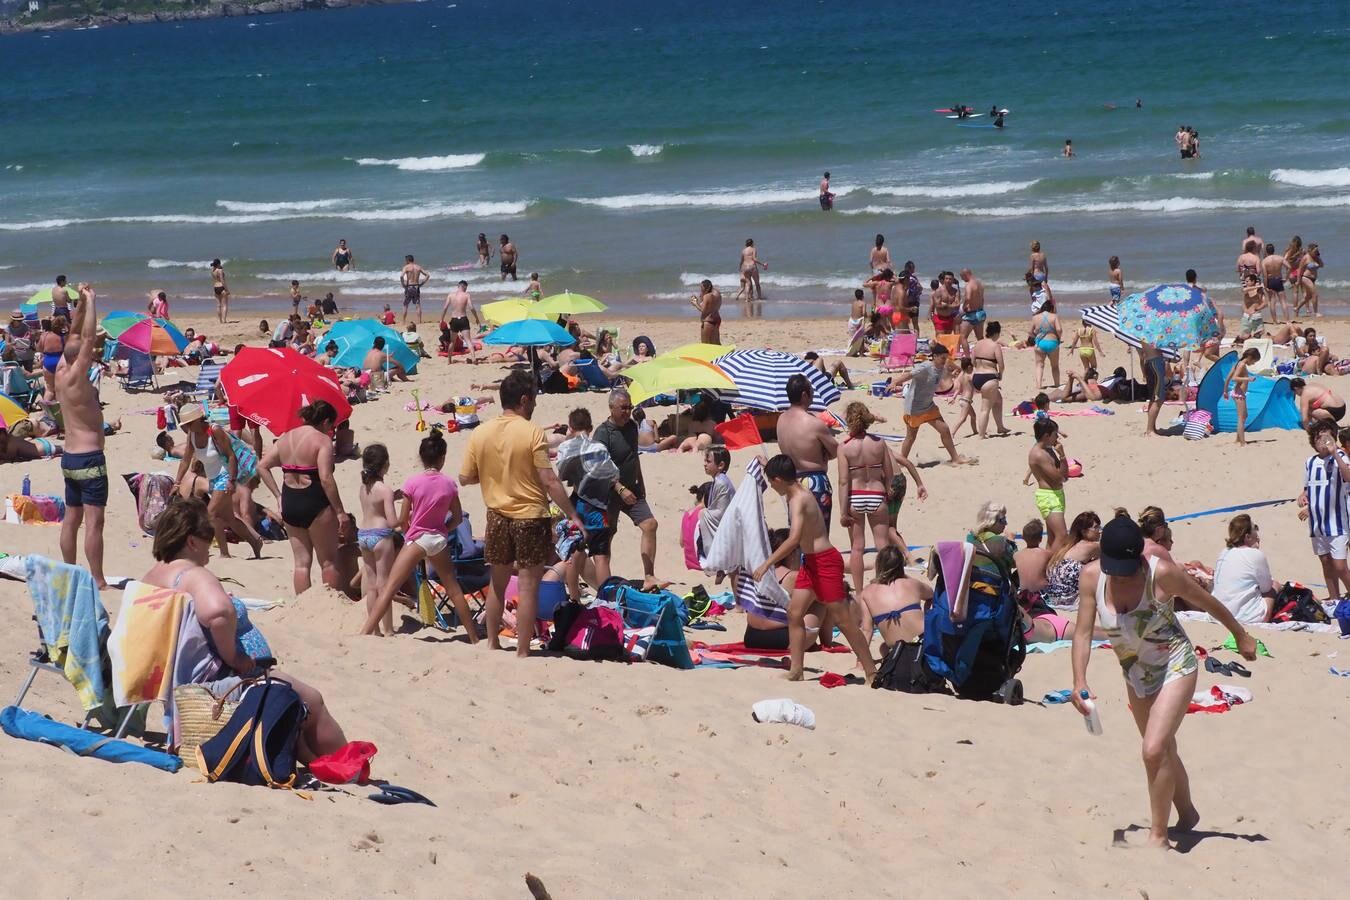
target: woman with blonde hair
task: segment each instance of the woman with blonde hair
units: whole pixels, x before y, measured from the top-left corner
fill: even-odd
[[[845,415],[848,436],[840,442],[837,460],[840,491],[841,524],[849,530],[851,541],[849,565],[855,591],[863,590],[864,555],[867,529],[871,530],[878,551],[889,544],[890,521],[887,505],[894,469],[892,457],[881,438],[868,434],[869,426],[879,420],[863,402],[853,401],[846,406]]]

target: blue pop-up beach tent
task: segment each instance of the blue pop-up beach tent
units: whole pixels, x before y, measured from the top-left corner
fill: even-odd
[[[1254,376],[1248,386],[1246,431],[1257,431],[1268,428],[1293,429],[1301,428],[1297,404],[1287,379]],[[1237,351],[1230,351],[1210,368],[1199,385],[1196,401],[1197,407],[1210,413],[1216,432],[1236,433],[1237,417],[1235,401],[1223,398],[1223,386],[1238,359]]]

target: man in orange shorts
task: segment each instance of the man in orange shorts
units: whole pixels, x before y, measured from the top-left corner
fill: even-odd
[[[938,432],[952,464],[970,464],[978,461],[959,455],[956,451],[951,433],[936,404],[934,395],[942,374],[951,359],[947,346],[935,341],[930,344],[930,360],[916,365],[908,372],[899,374],[891,380],[888,390],[891,394],[899,393],[906,383],[911,387],[904,399],[904,418],[906,433],[900,452],[903,458],[908,459],[921,426],[931,424]]]
[[[822,636],[837,626],[855,653],[870,684],[876,672],[868,639],[862,632],[856,613],[851,609],[844,579],[845,567],[842,555],[830,544],[824,516],[814,496],[798,482],[796,466],[787,454],[779,454],[767,462],[764,471],[770,487],[787,501],[790,527],[788,536],[771,556],[752,574],[756,583],[774,571],[774,566],[792,553],[801,552],[802,561],[789,601],[788,620],[791,663],[787,680],[803,680],[804,654],[808,640],[804,619],[809,612],[820,616]]]

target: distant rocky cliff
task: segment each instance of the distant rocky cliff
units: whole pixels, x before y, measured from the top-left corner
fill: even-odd
[[[170,0],[146,4],[135,4],[135,10],[118,11],[115,4],[106,4],[104,11],[88,13],[73,5],[43,3],[38,14],[13,12],[10,18],[0,19],[0,34],[80,28],[229,17],[268,15],[319,9],[329,9],[408,2],[410,0],[231,0],[190,6]],[[14,4],[5,4],[6,9],[12,9]]]

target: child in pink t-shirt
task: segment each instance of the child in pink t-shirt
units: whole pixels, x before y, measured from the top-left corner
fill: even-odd
[[[380,622],[392,604],[395,592],[408,580],[419,562],[427,560],[445,586],[470,643],[477,643],[478,635],[467,602],[454,576],[453,562],[448,546],[448,534],[458,526],[463,516],[456,483],[441,472],[447,453],[447,445],[438,428],[420,442],[419,454],[424,470],[408,478],[403,485],[404,496],[399,518],[405,541],[374,606],[370,608],[362,634],[380,634]]]

